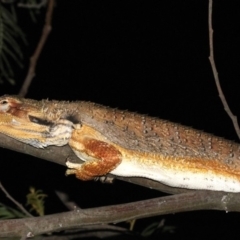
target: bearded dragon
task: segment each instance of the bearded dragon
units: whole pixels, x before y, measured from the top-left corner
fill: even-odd
[[[66,175],[75,174],[80,180],[88,180],[110,173],[114,175],[126,177],[142,177],[151,179],[173,187],[232,192],[240,192],[240,145],[230,141],[187,127],[167,121],[131,112],[114,109],[89,102],[73,102],[23,99],[18,97],[5,95],[0,98],[0,132],[37,148],[43,148],[51,145],[62,146],[68,144],[79,158],[86,162],[82,164],[66,161],[68,169]]]

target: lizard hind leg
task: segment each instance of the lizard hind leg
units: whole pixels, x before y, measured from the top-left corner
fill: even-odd
[[[119,150],[118,150],[112,145],[108,143],[94,139],[90,138],[85,138],[81,140],[81,144],[74,144],[74,148],[72,144],[70,139],[70,145],[78,157],[86,162],[82,164],[74,163],[67,161],[66,164],[70,169],[67,170],[66,175],[75,174],[78,179],[85,180],[90,180],[95,178],[101,176],[105,175],[110,172],[114,169],[121,163],[122,155]],[[79,145],[82,146],[78,148]]]

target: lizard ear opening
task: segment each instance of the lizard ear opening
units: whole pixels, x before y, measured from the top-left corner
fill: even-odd
[[[78,118],[77,120],[77,117],[73,115],[69,115],[64,118],[70,121],[74,124],[79,124],[82,122],[80,122]]]
[[[29,115],[29,120],[34,123],[41,125],[49,126],[53,125],[53,123],[47,120],[43,119],[33,116]]]

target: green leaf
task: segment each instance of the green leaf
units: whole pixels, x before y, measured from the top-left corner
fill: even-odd
[[[0,203],[0,219],[6,219],[19,218],[23,218],[27,216],[21,212],[2,203]]]
[[[39,216],[43,216],[44,214],[44,200],[47,196],[48,195],[44,194],[42,190],[37,190],[33,187],[30,187],[30,192],[27,196],[27,205],[31,205],[32,209],[31,207],[30,211],[36,211]]]

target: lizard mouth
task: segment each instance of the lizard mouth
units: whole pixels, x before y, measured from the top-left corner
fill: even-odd
[[[49,127],[53,125],[53,122],[43,119],[41,119],[41,118],[30,115],[28,117],[31,123],[32,122],[36,124],[47,126],[49,126]]]

